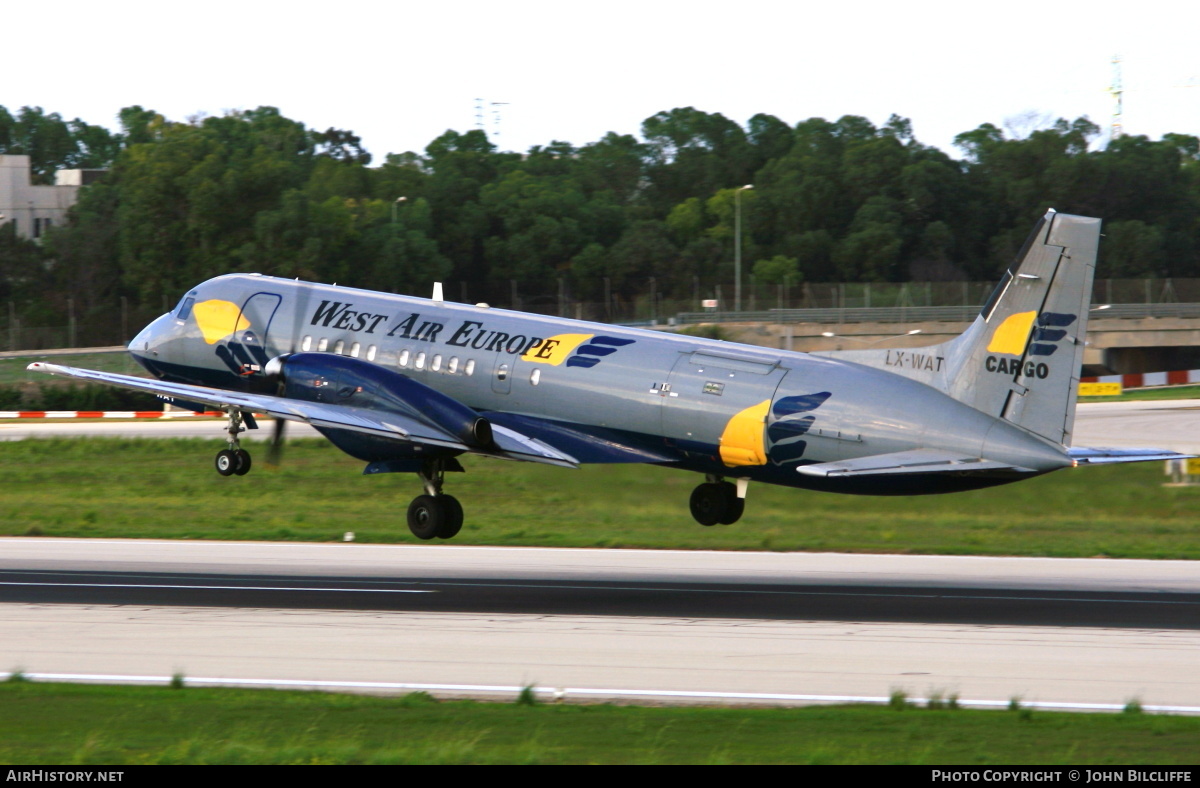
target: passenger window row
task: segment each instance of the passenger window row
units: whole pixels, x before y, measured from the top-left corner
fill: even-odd
[[[400,351],[397,358],[397,366],[404,369],[425,370],[450,374],[462,374],[473,377],[476,365],[475,359],[463,360],[456,356],[446,359],[440,354],[434,354],[430,357],[425,351],[412,352],[408,348]],[[302,338],[301,350],[307,352],[315,348],[316,352],[331,352],[359,359],[362,349],[360,343],[354,342],[350,344],[348,351],[344,340],[339,339],[334,342],[331,349],[329,339],[324,337],[317,338],[314,344],[314,336],[307,335]],[[530,374],[530,384],[536,386],[540,384],[541,368],[534,368]],[[377,356],[377,347],[373,344],[366,347],[366,361],[375,361]],[[498,372],[500,381],[507,378],[509,369],[507,364],[502,366]]]

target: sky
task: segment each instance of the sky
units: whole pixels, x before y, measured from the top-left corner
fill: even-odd
[[[117,111],[136,103],[177,121],[268,105],[318,131],[331,127],[354,131],[379,164],[388,152],[419,151],[448,128],[463,132],[478,126],[477,105],[483,100],[483,125],[500,150],[522,151],[560,139],[581,147],[611,132],[640,136],[641,121],[660,111],[689,106],[745,124],[757,113],[769,113],[792,125],[809,118],[860,115],[880,125],[894,113],[911,120],[917,140],[958,157],[954,136],[990,122],[1016,137],[1061,118],[1088,117],[1107,132],[1112,120],[1112,58],[1121,57],[1125,133],[1159,138],[1167,131],[1200,135],[1200,4],[1143,0],[1137,3],[1006,0],[1002,3],[757,0],[574,0],[458,0],[448,3],[406,1],[345,3],[265,0],[164,2],[67,0],[50,12],[34,3],[0,4],[0,105],[12,110],[28,105],[117,130]]]

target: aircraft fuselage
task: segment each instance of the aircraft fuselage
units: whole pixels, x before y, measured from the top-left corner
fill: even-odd
[[[158,318],[130,343],[130,351],[152,373],[166,381],[248,391],[262,382],[270,359],[289,353],[326,353],[359,360],[417,381],[491,418],[554,444],[555,430],[590,437],[570,444],[581,462],[653,462],[716,476],[839,492],[901,494],[953,491],[1005,483],[1072,464],[1062,448],[964,404],[922,382],[848,361],[680,335],[254,275],[235,274],[214,278],[192,289],[173,312]],[[813,477],[798,472],[798,467],[922,448],[999,460],[1023,471],[911,474],[866,479]],[[338,430],[322,430],[343,450],[370,463],[408,455],[397,442]],[[365,403],[371,392],[345,391],[333,374],[326,380],[313,379],[311,396],[335,404]]]

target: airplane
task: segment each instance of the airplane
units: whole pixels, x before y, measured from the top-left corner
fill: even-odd
[[[700,525],[734,524],[743,514],[749,482],[855,494],[898,495],[956,492],[1015,482],[1071,466],[1181,458],[1186,455],[1152,449],[1116,450],[1070,446],[1101,221],[1051,210],[1039,219],[1021,251],[969,328],[953,340],[916,350],[879,348],[803,353],[444,301],[439,284],[427,299],[250,274],[226,274],[201,283],[131,340],[128,350],[154,379],[33,362],[31,370],[147,392],[196,410],[215,407],[227,413],[227,446],[214,459],[218,473],[243,476],[252,466],[238,435],[257,426],[255,412],[276,419],[270,455],[278,455],[287,421],[310,423],[339,449],[366,464],[364,473],[416,473],[425,489],[408,507],[407,525],[419,540],[454,537],[463,526],[463,506],[444,490],[445,474],[464,471],[459,456],[475,455],[573,468],[589,463],[648,463],[705,475],[690,497],[690,512]]]

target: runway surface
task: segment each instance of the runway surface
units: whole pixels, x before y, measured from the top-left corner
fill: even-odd
[[[1110,561],[506,548],[409,545],[389,546],[3,539],[0,550],[0,668],[32,672],[217,677],[244,679],[571,688],[621,693],[758,693],[766,695],[885,696],[899,687],[916,696],[934,690],[1003,703],[1015,695],[1030,701],[1121,704],[1136,696],[1143,704],[1200,707],[1194,657],[1200,644],[1200,572],[1189,562]]]
[[[329,686],[329,681],[382,691],[426,686],[443,695],[485,696],[529,685],[567,691],[567,698],[726,702],[753,697],[766,702],[807,702],[815,697],[884,698],[896,688],[917,696],[936,691],[1004,706],[1008,700],[1118,706],[1135,697],[1144,705],[1200,711],[1200,681],[1194,668],[1200,648],[1200,565],[1184,562],[500,548],[441,545],[327,545],[22,539],[0,539],[0,671],[118,677],[182,675],[280,685]],[[1200,453],[1200,401],[1081,404],[1076,422],[1075,445],[1161,448]],[[0,441],[63,435],[223,437],[221,421],[178,421],[149,423],[0,423]],[[293,424],[290,437],[317,434]],[[267,428],[243,437],[268,437]]]

